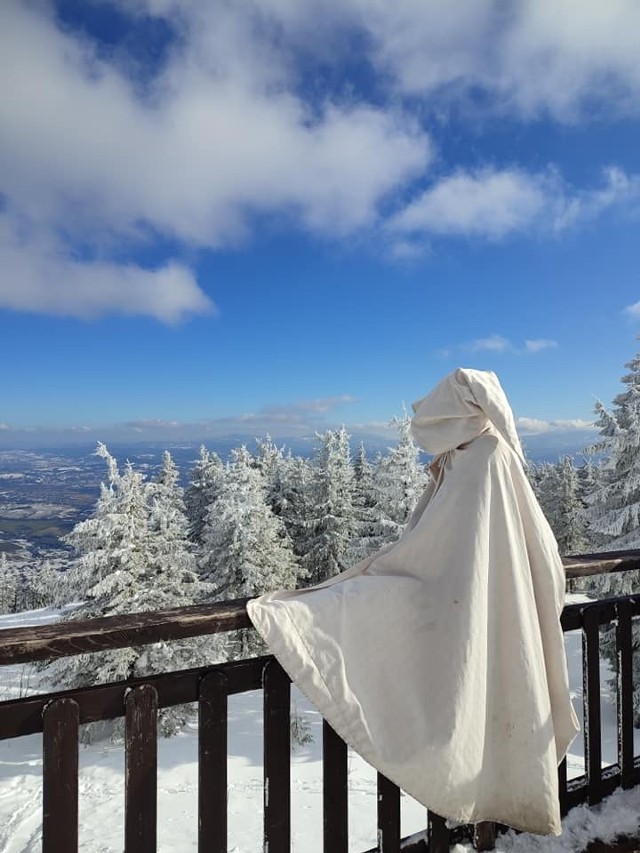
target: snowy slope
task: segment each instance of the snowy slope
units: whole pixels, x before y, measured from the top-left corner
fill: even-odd
[[[256,853],[261,850],[262,812],[262,694],[255,692],[229,697],[229,850],[233,853]],[[5,853],[33,853],[40,850],[41,812],[41,735],[0,742],[0,852]],[[100,743],[80,747],[80,848],[88,853],[105,853],[123,850],[124,753],[122,746]],[[196,851],[197,799],[197,732],[194,725],[172,739],[159,741],[158,797],[159,801],[159,850],[165,853]],[[615,793],[599,810],[574,809],[565,821],[565,831],[559,839],[541,839],[526,835],[506,835],[499,840],[499,851],[579,851],[594,837],[605,839],[638,830],[640,790]],[[297,749],[292,758],[292,852],[297,853],[320,853],[322,823],[321,718],[294,688],[293,695],[298,707],[308,715],[314,740],[310,745]],[[376,844],[376,774],[357,754],[349,753],[350,851],[360,853]],[[38,678],[28,666],[5,667],[0,676],[0,699],[15,697],[35,688]],[[616,761],[615,705],[605,683],[610,674],[603,663],[603,765]],[[582,710],[582,687],[580,637],[574,632],[566,637],[571,686],[579,716]],[[425,809],[409,797],[402,796],[402,831],[404,836],[424,829]],[[58,616],[55,611],[45,610],[0,618],[0,626],[51,622]],[[580,735],[569,756],[569,776],[583,773],[583,744]],[[636,754],[640,749],[640,732],[637,732]]]

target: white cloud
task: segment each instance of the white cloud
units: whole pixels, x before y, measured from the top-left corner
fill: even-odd
[[[584,106],[625,113],[640,107],[640,8],[634,0],[522,0],[507,11],[498,0],[452,4],[447,0],[249,0],[245,3],[203,3],[192,0],[119,0],[123,14],[165,16],[175,37],[155,72],[142,83],[127,62],[126,49],[99,54],[88,36],[59,27],[49,4],[6,0],[0,6],[0,76],[6,83],[0,105],[0,183],[9,208],[28,228],[19,245],[8,248],[16,276],[3,278],[0,303],[14,308],[90,316],[108,311],[145,314],[170,321],[211,308],[211,302],[186,267],[172,261],[154,272],[109,259],[109,251],[122,236],[132,243],[161,235],[195,247],[232,246],[250,237],[254,219],[267,213],[281,223],[335,239],[384,225],[400,193],[425,176],[436,155],[428,134],[404,108],[406,94],[422,100],[422,116],[478,88],[488,94],[483,109],[528,117],[547,112],[559,120],[577,120]],[[537,172],[493,166],[473,171],[455,170],[435,181],[391,218],[386,236],[391,254],[402,261],[422,254],[429,235],[502,239],[515,234],[555,234],[640,197],[640,178],[611,167],[601,186],[584,191],[568,187],[552,169]],[[350,55],[357,43],[376,76],[376,100],[368,102],[348,80],[333,81],[323,70]],[[301,68],[315,65],[322,86],[302,88]],[[44,278],[41,259],[58,259]]]
[[[539,179],[515,170],[505,171],[486,170],[473,174],[460,171],[441,180],[408,205],[404,210],[393,219],[391,226],[394,230],[411,233],[422,231],[437,235],[475,235],[493,239],[500,238],[515,231],[523,231],[539,216],[546,203],[546,195]]]
[[[535,174],[514,168],[500,170],[487,168],[471,172],[460,170],[437,181],[392,218],[387,226],[395,234],[477,237],[492,240],[499,240],[515,234],[553,235],[580,224],[594,220],[605,211],[616,206],[637,202],[640,197],[640,176],[629,176],[619,169],[611,167],[604,170],[602,186],[579,191],[566,185],[555,170]]]
[[[624,312],[631,318],[635,319],[640,317],[640,301],[632,304],[624,308]]]
[[[214,305],[198,286],[191,272],[180,264],[172,263],[150,270],[130,264],[79,260],[59,245],[54,236],[48,232],[21,231],[16,220],[7,214],[0,214],[0,305],[10,309],[82,318],[91,318],[106,314],[147,315],[166,323],[177,322],[192,314],[214,311]]]
[[[313,109],[292,91],[296,82],[271,39],[256,29],[245,5],[185,6],[183,40],[154,84],[150,95],[143,96],[121,70],[93,56],[87,46],[27,6],[10,3],[3,7],[0,34],[0,70],[12,82],[0,104],[0,141],[3,153],[5,191],[33,216],[58,219],[63,211],[76,220],[79,206],[94,225],[120,232],[148,226],[191,243],[210,246],[225,245],[244,236],[252,214],[268,211],[288,214],[316,233],[343,234],[374,223],[381,199],[426,166],[432,154],[427,134],[401,113],[355,102],[324,102]]]
[[[548,420],[526,417],[516,417],[516,426],[520,434],[524,435],[533,435],[551,432],[564,432],[589,430],[590,429],[596,430],[593,424],[593,422],[579,419],[568,419]]]
[[[294,4],[307,10],[320,8],[325,18],[330,15],[339,27],[347,17],[368,32],[373,65],[389,75],[400,92],[421,96],[461,97],[479,89],[490,95],[489,109],[530,117],[546,114],[563,121],[576,121],[584,112],[637,113],[640,106],[640,7],[635,0],[521,0],[507,5],[496,0],[468,0],[464,3],[452,3],[447,0],[397,0],[392,4],[377,0],[334,0],[330,2],[265,0],[259,6],[287,8]],[[471,98],[464,104],[471,114],[479,109]]]
[[[474,340],[466,344],[462,344],[462,348],[472,352],[488,351],[501,353],[513,349],[512,345],[508,339],[498,334],[494,334],[488,337]]]
[[[558,343],[553,340],[544,338],[536,339],[527,339],[522,346],[515,345],[508,337],[495,333],[486,337],[476,339],[453,346],[440,349],[435,352],[438,356],[444,358],[449,358],[456,352],[492,352],[500,354],[507,353],[518,355],[533,355],[548,349],[558,348]]]
[[[543,339],[538,339],[526,340],[524,347],[526,352],[534,354],[543,350],[558,347],[558,343],[554,340],[541,338]]]

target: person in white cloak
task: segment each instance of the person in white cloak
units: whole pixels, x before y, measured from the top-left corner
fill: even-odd
[[[525,476],[523,454],[507,399],[494,373],[461,368],[446,377],[429,395],[415,403],[412,430],[417,444],[432,455],[431,480],[399,541],[328,581],[306,589],[270,592],[246,603],[250,619],[286,672],[335,730],[365,760],[433,812],[457,822],[494,821],[537,834],[560,834],[557,767],[580,727],[570,701],[563,635],[559,620],[565,593],[565,578],[555,539]]]

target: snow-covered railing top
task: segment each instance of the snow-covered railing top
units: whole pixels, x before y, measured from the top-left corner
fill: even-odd
[[[245,608],[248,599],[244,598],[216,603],[82,620],[73,620],[40,626],[0,629],[0,665],[4,665],[69,656],[83,653],[136,646],[252,627]],[[640,569],[640,550],[619,552],[605,552],[563,558],[567,579],[572,579],[601,574]]]

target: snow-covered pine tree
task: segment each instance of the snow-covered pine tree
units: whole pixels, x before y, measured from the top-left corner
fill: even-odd
[[[190,473],[190,481],[184,493],[185,512],[189,523],[189,537],[197,546],[202,544],[202,532],[205,525],[209,508],[216,498],[224,476],[225,467],[219,456],[202,445],[200,449],[199,458],[195,463]]]
[[[93,517],[77,525],[67,538],[77,552],[75,594],[83,601],[66,617],[74,620],[190,605],[202,597],[198,576],[185,565],[175,565],[164,558],[173,552],[173,544],[163,544],[165,514],[161,510],[153,523],[149,495],[159,496],[157,488],[151,489],[142,476],[128,462],[122,474],[105,445],[99,445],[97,453],[107,461],[110,483],[103,487]],[[216,639],[205,637],[110,651],[56,660],[48,668],[48,677],[53,686],[80,687],[144,676],[157,671],[170,671],[212,662],[218,655]],[[176,706],[159,712],[159,731],[168,736],[178,731],[193,714],[192,706]],[[121,721],[108,729],[113,736],[119,737],[122,729]],[[94,727],[87,734],[92,737],[101,729]]]
[[[630,371],[621,378],[627,389],[614,398],[612,411],[608,411],[600,401],[596,404],[597,424],[600,430],[600,438],[592,450],[605,456],[601,469],[601,482],[587,498],[588,507],[586,512],[589,528],[600,540],[599,550],[622,550],[640,547],[640,352],[626,366]],[[640,589],[640,571],[609,574],[603,581],[603,590],[611,594],[629,594]]]
[[[397,446],[389,448],[387,455],[378,458],[374,473],[375,486],[377,493],[376,505],[377,509],[378,547],[397,540],[403,531],[430,477],[419,459],[419,450],[413,440],[410,427],[411,419],[406,415],[401,418],[394,418],[392,424],[399,431]]]
[[[352,541],[357,533],[357,519],[354,503],[354,472],[350,457],[349,436],[344,427],[318,434],[319,449],[315,457],[309,504],[310,512],[306,519],[306,542],[302,564],[308,573],[309,583],[316,584],[336,575],[348,567]]]
[[[600,470],[599,483],[587,499],[587,517],[590,529],[600,540],[598,550],[622,550],[640,547],[640,352],[624,366],[630,371],[621,378],[627,389],[615,397],[612,410],[608,411],[600,401],[596,405],[597,425],[600,429],[600,439],[590,450],[605,455]],[[640,571],[607,574],[599,580],[597,592],[601,595],[627,595],[640,591]],[[633,702],[636,727],[640,724],[640,625],[634,624],[632,631],[632,640],[634,651],[634,685]],[[612,633],[608,631],[601,645],[602,651],[615,669],[616,653]]]
[[[184,492],[179,483],[179,471],[169,452],[164,451],[162,465],[157,481],[147,485],[149,509],[150,542],[149,563],[151,571],[156,573],[188,571],[195,578],[197,571],[196,561],[189,538],[189,524],[185,513]],[[198,590],[201,595],[204,590]]]
[[[280,466],[279,485],[279,490],[272,495],[272,499],[275,503],[274,510],[282,520],[293,547],[294,553],[300,562],[307,550],[308,538],[307,520],[312,513],[314,472],[312,466],[308,460],[301,456],[293,456],[290,451],[284,456]]]
[[[3,550],[0,554],[0,613],[10,613],[15,612],[19,592],[20,578],[19,572],[12,566],[7,558],[6,554]]]
[[[24,586],[25,609],[37,609],[50,606],[56,602],[60,585],[61,573],[52,568],[50,560],[46,559],[43,563],[37,565],[26,574]]]
[[[216,599],[254,597],[268,591],[280,588],[295,589],[300,570],[282,520],[274,514],[266,499],[266,486],[261,472],[245,446],[232,451],[230,463],[217,499],[210,508],[203,534],[203,555],[200,562],[201,577],[214,585]],[[242,631],[229,642],[228,655],[230,659],[251,656],[265,651],[255,631]]]
[[[361,442],[354,461],[354,508],[356,519],[356,532],[351,544],[349,561],[354,563],[360,561],[379,549],[382,543],[377,502],[378,496],[374,479],[374,467],[368,458],[364,444]]]
[[[571,457],[563,456],[555,463],[545,463],[538,468],[538,475],[535,489],[538,499],[556,538],[561,555],[577,554],[583,552],[587,546],[584,517],[584,506],[581,495],[579,473]]]

